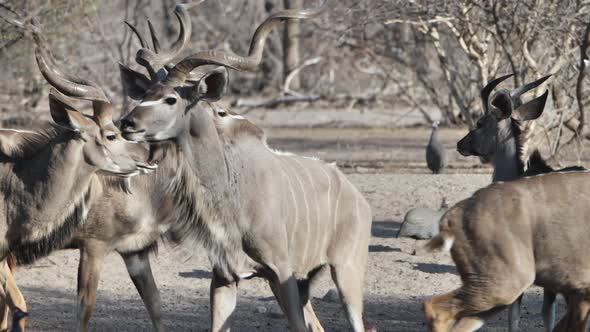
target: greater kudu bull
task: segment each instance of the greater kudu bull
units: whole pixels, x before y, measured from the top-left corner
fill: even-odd
[[[534,127],[534,120],[541,116],[544,108],[548,92],[524,104],[521,100],[521,96],[528,91],[536,88],[546,81],[550,76],[546,76],[511,91],[502,89],[492,96],[490,102],[489,97],[494,88],[512,75],[506,75],[491,81],[482,91],[482,100],[484,107],[484,114],[477,120],[477,127],[472,130],[462,139],[457,143],[457,149],[463,156],[478,156],[483,160],[491,162],[494,168],[493,182],[514,180],[523,177],[536,175],[555,171],[548,166],[536,149],[530,154],[528,150]],[[556,294],[545,289],[542,313],[546,331],[551,331],[555,324]],[[518,331],[522,295],[509,309],[509,331],[514,332]],[[585,168],[577,166],[571,166],[557,171],[579,171]]]
[[[99,195],[102,188],[95,174],[99,173],[129,177],[151,169],[142,161],[148,159],[148,151],[143,146],[123,140],[112,121],[112,108],[104,95],[94,103],[94,116],[86,116],[75,110],[58,91],[52,90],[49,97],[51,114],[55,124],[47,129],[33,132],[4,129],[0,131],[0,194],[4,203],[0,212],[1,223],[0,258],[2,265],[0,272],[0,290],[3,303],[8,305],[15,316],[25,317],[26,307],[24,300],[13,279],[5,259],[10,252],[24,262],[31,262],[40,257],[46,256],[52,251],[59,248],[85,220],[94,197]],[[13,330],[24,329],[24,318],[13,322]],[[2,328],[6,328],[6,317],[3,319]]]
[[[306,18],[317,15],[321,11],[290,10],[273,15],[255,32],[248,58],[216,51],[200,52],[185,58],[172,68],[162,81],[146,89],[137,83],[148,79],[128,79],[127,84],[144,95],[139,105],[120,121],[126,139],[153,142],[172,141],[177,155],[177,172],[168,188],[177,206],[178,221],[171,226],[171,233],[180,238],[192,238],[204,244],[213,266],[211,293],[212,331],[229,330],[229,319],[235,307],[238,280],[255,276],[266,278],[288,319],[292,331],[321,330],[321,326],[314,313],[309,298],[309,284],[323,266],[329,265],[351,324],[355,331],[364,331],[362,315],[362,289],[371,223],[371,210],[365,199],[335,166],[321,161],[273,151],[266,145],[263,131],[247,120],[210,104],[202,109],[195,105],[200,101],[215,101],[222,96],[228,83],[228,74],[225,68],[210,71],[195,85],[185,81],[192,70],[201,65],[218,65],[239,70],[252,70],[260,63],[266,35],[280,20]],[[154,52],[143,48],[136,57],[148,61]]]
[[[586,171],[574,172],[557,172],[524,178],[507,182],[498,182],[478,191],[471,197],[456,204],[441,218],[440,233],[427,244],[428,249],[450,249],[462,282],[461,287],[449,293],[425,301],[424,310],[431,331],[473,331],[481,327],[487,317],[512,304],[533,283],[553,292],[564,294],[568,305],[567,313],[553,331],[584,332],[590,306],[590,263],[585,254],[590,233],[590,225],[586,218],[590,213],[590,173]]]

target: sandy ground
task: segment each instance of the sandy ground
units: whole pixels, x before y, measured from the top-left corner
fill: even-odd
[[[400,239],[395,237],[406,210],[416,206],[438,207],[444,195],[452,203],[464,198],[490,182],[490,168],[481,166],[477,160],[463,158],[453,151],[455,143],[464,132],[455,130],[443,130],[441,134],[449,152],[450,167],[445,175],[432,175],[427,172],[424,161],[424,149],[430,129],[368,130],[274,130],[269,130],[270,144],[276,148],[337,161],[366,196],[374,211],[373,230],[365,286],[366,317],[382,331],[425,331],[425,326],[421,312],[421,301],[429,296],[446,292],[458,287],[459,281],[448,253],[423,256],[412,256],[415,247],[423,243],[410,239]],[[170,331],[206,331],[209,323],[208,289],[210,274],[210,266],[200,248],[161,246],[160,253],[152,258],[152,266],[162,296],[164,323]],[[29,326],[31,331],[76,330],[76,274],[78,259],[78,251],[61,251],[28,267],[19,268],[17,280],[27,298],[30,313]],[[136,331],[151,330],[151,324],[144,306],[128,276],[121,258],[112,253],[106,260],[102,273],[97,304],[91,323],[92,329],[98,331]],[[286,331],[287,326],[265,282],[260,279],[241,282],[238,304],[233,321],[234,331]],[[334,285],[325,271],[313,289],[313,303],[326,331],[347,331],[349,327],[339,303],[321,298]],[[542,293],[537,287],[526,292],[523,310],[522,331],[542,330],[540,311]],[[506,311],[484,327],[484,331],[506,331]]]

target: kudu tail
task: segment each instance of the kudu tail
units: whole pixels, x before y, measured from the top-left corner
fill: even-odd
[[[423,249],[425,252],[444,251],[449,251],[452,247],[454,241],[454,237],[450,234],[446,233],[440,233],[434,237],[427,243],[424,245]]]
[[[437,251],[448,251],[452,248],[454,241],[454,236],[449,226],[450,219],[447,212],[441,219],[439,227],[440,227],[440,233],[429,240],[426,244],[420,248],[416,249],[415,254],[418,255],[429,253]]]

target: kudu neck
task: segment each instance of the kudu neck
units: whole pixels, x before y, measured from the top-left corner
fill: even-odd
[[[179,158],[183,160],[187,163],[188,169],[196,175],[202,186],[211,190],[219,191],[223,191],[227,190],[228,182],[228,162],[224,145],[220,139],[213,123],[195,125],[194,122],[177,141]]]
[[[72,202],[72,197],[78,197],[86,192],[96,169],[85,162],[83,152],[83,143],[73,140],[60,141],[50,143],[36,155],[28,160],[23,160],[15,164],[14,173],[25,182],[29,182],[30,194],[35,196],[47,205],[60,206],[64,206]]]
[[[509,128],[500,132],[498,139],[497,148],[492,160],[493,168],[494,166],[493,182],[502,181],[510,181],[522,177],[524,171],[524,167],[518,156],[518,148],[517,141],[512,128]]]

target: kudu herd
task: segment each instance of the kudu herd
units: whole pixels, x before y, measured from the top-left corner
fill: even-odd
[[[353,331],[365,331],[363,308],[363,285],[372,221],[371,208],[363,196],[334,164],[273,150],[267,145],[265,133],[253,123],[214,103],[224,96],[229,84],[229,70],[253,71],[260,65],[267,36],[284,20],[304,20],[320,16],[328,6],[324,0],[316,10],[283,10],[268,17],[254,32],[247,57],[214,50],[195,52],[178,60],[187,51],[192,31],[189,10],[193,4],[176,5],[174,12],[179,22],[179,35],[168,51],[161,48],[152,25],[148,20],[152,47],[136,27],[126,22],[142,45],[134,60],[147,71],[147,76],[121,63],[119,67],[126,94],[138,104],[115,125],[112,118],[114,110],[105,92],[96,84],[61,71],[42,36],[34,32],[36,64],[51,87],[49,97],[52,125],[38,131],[0,130],[0,191],[5,203],[2,208],[4,240],[0,246],[0,330],[8,330],[7,306],[13,313],[12,331],[23,331],[28,310],[12,274],[16,262],[26,265],[59,249],[79,249],[80,255],[78,278],[78,329],[87,332],[104,259],[112,250],[121,254],[131,278],[145,304],[155,330],[164,331],[159,293],[150,267],[149,255],[161,238],[176,244],[202,244],[211,263],[210,310],[212,331],[229,331],[236,304],[238,281],[258,277],[266,279],[293,331],[324,331],[310,301],[310,285],[325,267],[329,268]],[[473,331],[481,327],[488,316],[510,306],[509,330],[518,330],[522,292],[534,283],[545,288],[543,317],[547,331],[554,329],[556,293],[565,296],[568,310],[555,331],[584,331],[590,307],[589,280],[581,244],[590,234],[582,218],[589,209],[583,200],[590,195],[590,179],[582,167],[574,167],[553,171],[536,151],[528,152],[535,120],[543,114],[548,92],[523,103],[521,96],[545,83],[549,75],[513,90],[501,89],[492,95],[493,90],[511,74],[493,80],[481,91],[484,113],[475,127],[457,145],[457,151],[464,156],[477,156],[494,166],[493,184],[450,208],[440,219],[440,233],[425,245],[425,250],[449,249],[463,284],[458,290],[424,301],[424,311],[430,331]],[[72,107],[72,99],[92,101],[93,116],[85,115]],[[207,65],[204,75],[196,69]]]

